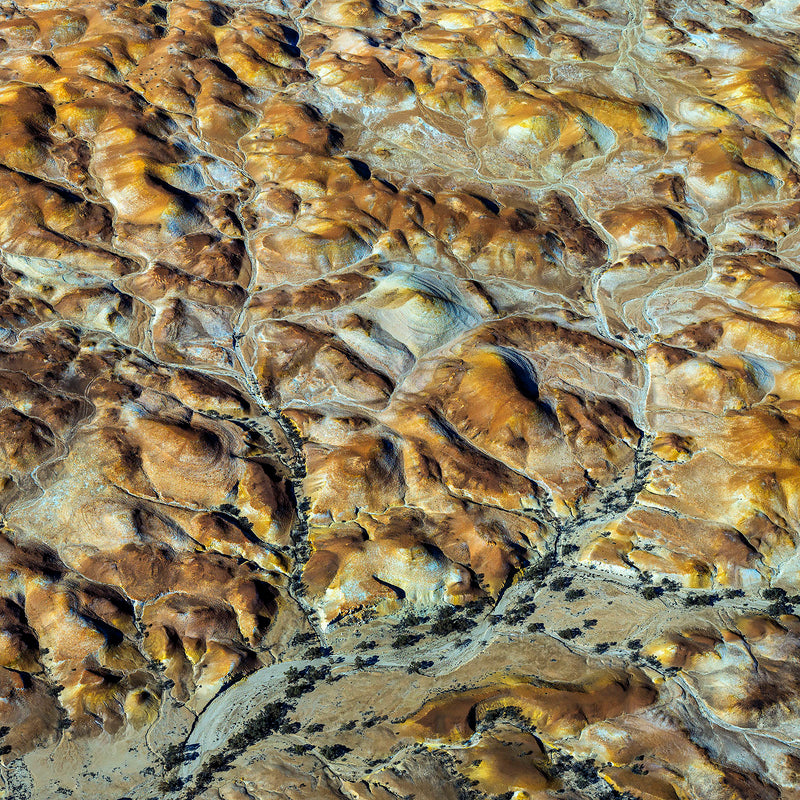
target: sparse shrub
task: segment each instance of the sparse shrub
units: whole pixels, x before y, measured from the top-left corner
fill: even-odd
[[[579,599],[584,597],[586,593],[583,589],[569,589],[565,594],[565,600],[571,601]]]
[[[568,629],[562,629],[557,632],[560,637],[566,640],[571,640],[581,635],[582,631],[578,628],[570,628]]]

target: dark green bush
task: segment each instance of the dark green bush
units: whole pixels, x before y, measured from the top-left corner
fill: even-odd
[[[326,745],[319,748],[320,754],[327,760],[333,760],[337,759],[351,751],[352,749],[341,744],[337,743],[338,744]]]

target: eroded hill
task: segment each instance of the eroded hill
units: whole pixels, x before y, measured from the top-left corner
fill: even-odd
[[[553,799],[800,800],[800,561],[800,238],[798,10],[790,1],[510,0],[252,2],[47,1],[0,4],[0,777],[11,800],[246,800]]]

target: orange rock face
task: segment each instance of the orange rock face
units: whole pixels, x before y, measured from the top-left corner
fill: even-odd
[[[244,2],[208,0],[22,0],[0,6],[0,797],[28,800],[68,797],[149,800],[397,800],[548,800],[800,800],[800,561],[800,377],[798,39],[792,2],[528,0]]]

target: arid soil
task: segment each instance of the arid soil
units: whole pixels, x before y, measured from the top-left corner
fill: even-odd
[[[343,0],[224,2],[197,0],[21,0],[0,5],[0,793],[7,800],[613,800],[800,800],[800,125],[800,8],[788,0]]]

